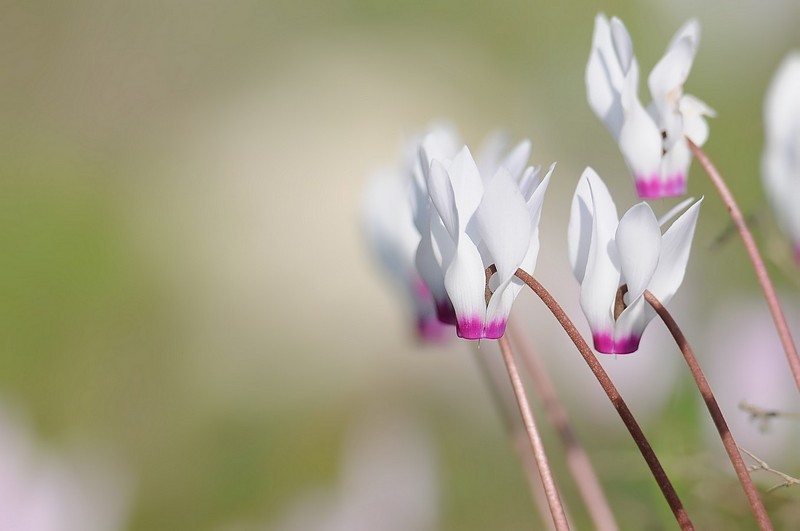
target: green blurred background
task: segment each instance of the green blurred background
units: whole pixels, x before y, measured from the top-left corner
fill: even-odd
[[[584,330],[564,243],[569,200],[583,166],[592,165],[605,177],[622,210],[636,199],[615,143],[587,106],[583,78],[596,10],[621,17],[629,28],[643,73],[650,72],[675,30],[692,15],[702,22],[702,43],[686,89],[717,110],[706,149],[724,173],[770,255],[771,271],[797,325],[800,275],[773,223],[759,183],[763,94],[777,65],[789,50],[800,47],[800,4],[793,1],[547,3],[543,2],[240,1],[3,2],[0,11],[0,399],[26,412],[36,436],[55,448],[89,440],[120,463],[131,486],[129,530],[276,529],[306,492],[338,490],[349,436],[365,417],[413,419],[435,461],[434,528],[451,530],[539,528],[540,524],[517,461],[466,343],[420,348],[413,339],[409,317],[370,259],[359,224],[362,189],[371,170],[398,162],[405,138],[441,118],[453,121],[471,146],[496,127],[533,140],[536,164],[559,163],[545,206],[539,276],[563,300]],[[704,436],[708,421],[667,337],[654,322],[637,357],[657,361],[622,385],[696,521],[707,529],[752,528],[745,504],[714,439]],[[548,358],[624,530],[673,528],[668,508],[619,422],[550,317],[525,293],[515,311]],[[696,164],[690,178],[690,194],[707,196],[686,282],[674,305],[705,360],[712,356],[708,330],[732,330],[714,319],[737,302],[765,313],[754,278],[735,236],[718,243],[729,225],[724,209]],[[771,493],[767,502],[781,528],[800,525],[800,489]],[[545,437],[577,525],[589,528],[552,432]],[[796,445],[793,454],[774,454],[787,473],[800,474]],[[780,365],[782,352],[765,348],[763,355]],[[478,355],[497,355],[487,341]],[[662,213],[671,203],[663,200],[653,206]]]

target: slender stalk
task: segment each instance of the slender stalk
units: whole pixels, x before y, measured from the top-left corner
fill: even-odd
[[[733,196],[719,172],[704,152],[690,140],[686,139],[690,149],[706,172],[717,189],[743,241],[744,245],[764,294],[771,313],[797,387],[800,392],[800,356],[793,340],[777,296],[753,237],[748,228],[746,221]]]
[[[531,409],[528,403],[524,388],[507,338],[503,335],[498,341],[524,424],[538,469],[555,527],[559,531],[569,531],[569,526],[565,511],[561,502],[538,429]]]
[[[574,324],[561,307],[544,287],[533,277],[519,268],[515,274],[535,292],[550,310],[562,326],[581,354],[615,408],[643,456],[673,513],[678,523],[683,530],[693,530],[694,526],[660,462],[630,410],[592,350],[578,331]]]
[[[511,439],[512,445],[522,464],[525,475],[531,491],[533,501],[542,519],[543,525],[549,530],[556,530],[551,517],[548,502],[540,478],[539,471],[528,449],[528,438],[521,423],[514,414],[515,405],[509,401],[510,397],[501,390],[505,388],[499,379],[502,375],[497,373],[490,365],[487,357],[483,356],[481,352],[476,349],[476,359],[493,401],[508,432]]]
[[[508,332],[522,357],[524,366],[533,384],[534,391],[543,405],[547,418],[556,431],[564,448],[568,466],[574,478],[582,498],[587,507],[595,529],[602,531],[614,531],[619,529],[600,483],[586,452],[572,429],[567,412],[560,400],[554,384],[542,362],[519,331],[515,320],[508,323]]]
[[[773,527],[768,514],[741,455],[711,388],[697,360],[691,347],[678,325],[669,312],[650,291],[645,290],[644,295],[645,299],[659,315],[672,335],[683,355],[711,416],[748,500],[761,529],[771,531]]]

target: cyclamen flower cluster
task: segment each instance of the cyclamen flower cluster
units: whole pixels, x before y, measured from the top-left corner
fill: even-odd
[[[514,275],[518,267],[530,271],[534,270],[539,248],[538,226],[545,192],[555,165],[551,166],[543,180],[539,179],[541,168],[526,167],[532,144],[525,139],[503,156],[505,144],[496,137],[492,138],[476,162],[467,146],[459,146],[456,135],[448,128],[436,128],[416,144],[417,157],[414,163],[404,165],[411,191],[409,203],[405,203],[407,196],[394,192],[382,193],[392,186],[389,178],[376,179],[367,200],[367,220],[373,243],[386,266],[402,279],[414,298],[422,337],[431,338],[435,327],[432,321],[434,312],[439,324],[455,325],[458,336],[467,339],[497,339],[503,335],[510,309],[523,284]],[[493,264],[497,269],[490,283],[492,293],[487,305],[485,291],[485,269]],[[408,251],[415,244],[413,266]],[[405,215],[409,210],[414,223],[407,223]]]
[[[603,122],[618,144],[629,169],[633,174],[638,195],[643,198],[654,198],[678,196],[686,193],[688,172],[691,160],[687,139],[701,147],[708,138],[709,128],[704,116],[714,116],[714,111],[699,99],[683,93],[683,85],[687,80],[699,42],[700,28],[696,20],[690,20],[675,34],[665,54],[652,70],[648,79],[652,102],[646,110],[638,98],[639,70],[630,35],[622,22],[617,18],[608,19],[601,13],[596,18],[590,58],[586,71],[586,84],[589,104],[594,112]]]
[[[800,262],[800,52],[794,52],[783,61],[770,86],[766,99],[764,112],[766,141],[762,162],[762,173],[764,186],[769,200],[782,230],[792,241],[796,263]]]

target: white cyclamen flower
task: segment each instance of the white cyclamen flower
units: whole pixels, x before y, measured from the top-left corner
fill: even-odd
[[[800,52],[793,52],[783,61],[770,86],[765,103],[765,126],[766,142],[762,162],[762,178],[767,195],[781,228],[793,242],[795,260],[800,264]]]
[[[449,328],[437,318],[434,300],[426,284],[418,274],[415,264],[415,255],[421,237],[413,225],[411,206],[409,199],[411,192],[409,179],[407,173],[395,170],[376,173],[369,183],[365,197],[363,217],[367,239],[372,251],[413,308],[416,320],[417,336],[424,341],[437,341],[443,339]]]
[[[522,285],[514,275],[518,267],[533,273],[539,248],[538,227],[544,195],[553,167],[549,171],[542,182],[538,181],[538,169],[528,168],[523,172],[530,150],[530,143],[526,141],[518,145],[491,175],[481,173],[468,148],[464,146],[452,159],[436,157],[426,141],[420,151],[431,207],[429,211],[429,238],[432,243],[434,262],[443,278],[445,288],[454,309],[458,336],[468,339],[497,339],[503,335],[511,306]],[[493,264],[498,268],[489,285],[493,293],[487,306],[485,299],[485,269]]]
[[[630,36],[623,23],[616,16],[609,22],[605,15],[599,13],[596,17],[590,57],[586,71],[586,81],[588,101],[593,111],[604,123],[617,142],[634,179],[638,195],[643,198],[656,198],[683,195],[686,191],[688,170],[691,162],[691,155],[686,138],[701,147],[707,139],[709,131],[704,116],[714,116],[713,110],[693,96],[683,94],[683,86],[688,77],[699,42],[700,28],[696,20],[690,20],[675,34],[664,55],[649,74],[648,83],[653,99],[647,110],[638,99],[639,70]]]
[[[674,221],[662,236],[661,227],[693,200],[684,201],[658,221],[650,207],[645,201],[635,205],[619,220],[616,207],[606,186],[592,168],[587,168],[580,179],[572,202],[568,232],[569,257],[575,276],[581,285],[580,302],[591,329],[596,350],[602,353],[626,354],[636,351],[645,328],[656,313],[643,298],[644,291],[648,290],[665,305],[669,302],[682,282],[688,261],[691,244],[702,199],[696,202]],[[627,285],[627,293],[619,288]]]

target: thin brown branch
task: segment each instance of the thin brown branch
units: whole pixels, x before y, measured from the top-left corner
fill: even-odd
[[[632,413],[591,349],[566,313],[545,288],[533,277],[519,268],[515,274],[535,292],[550,310],[562,326],[579,351],[614,406],[645,460],[681,528],[685,530],[692,530],[694,526],[667,475]]]
[[[520,332],[514,320],[508,323],[508,332],[522,358],[525,369],[532,382],[534,391],[544,408],[548,420],[555,429],[564,448],[568,467],[577,485],[580,494],[586,506],[595,528],[602,531],[613,531],[619,529],[602,487],[586,452],[572,429],[568,414],[559,397],[555,386],[546,369],[535,351]]]
[[[492,399],[511,440],[513,447],[521,462],[525,476],[530,488],[533,502],[539,513],[543,524],[548,530],[555,530],[548,503],[540,478],[539,471],[530,451],[527,435],[520,421],[515,414],[515,405],[512,398],[503,392],[505,382],[500,380],[503,375],[496,372],[490,364],[487,358],[479,349],[475,349],[475,357]]]
[[[721,175],[705,153],[696,145],[692,141],[687,139],[688,145],[700,164],[704,169],[717,189],[741,237],[766,299],[798,390],[800,390],[800,356],[798,352],[776,293],[768,274],[762,258],[742,213]]]
[[[771,420],[778,418],[791,418],[796,419],[800,418],[800,413],[784,412],[778,410],[763,408],[744,401],[739,403],[739,409],[748,413],[750,417],[750,420],[758,420],[759,429],[762,433],[767,431]]]
[[[661,303],[650,291],[645,290],[644,295],[645,299],[659,315],[672,335],[683,355],[706,405],[732,464],[758,523],[762,530],[772,530],[773,526],[759,494],[752,480],[735,441],[711,388],[696,358],[692,349],[677,323],[666,308]]]
[[[569,524],[555,482],[533,414],[531,409],[507,338],[503,335],[498,341],[524,424],[538,469],[556,529],[560,531],[569,531]]]

